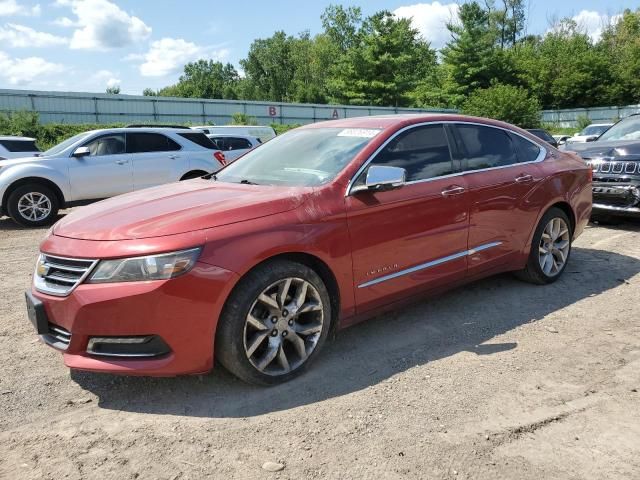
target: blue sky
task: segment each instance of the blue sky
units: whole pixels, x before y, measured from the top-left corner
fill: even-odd
[[[394,11],[397,15],[413,18],[414,26],[438,48],[449,38],[444,23],[457,13],[457,0],[421,1],[404,0],[330,1],[273,0],[269,1],[119,0],[0,0],[0,88],[20,88],[103,92],[107,86],[120,85],[123,93],[140,94],[145,87],[158,88],[176,82],[185,62],[203,58],[212,58],[230,62],[236,65],[246,54],[253,39],[266,37],[281,29],[292,35],[307,30],[316,33],[321,30],[320,15],[329,4],[360,5],[366,15],[382,9]],[[597,38],[603,24],[624,9],[640,7],[640,0],[564,0],[529,0],[528,33],[545,33],[553,19],[572,16],[593,38]]]

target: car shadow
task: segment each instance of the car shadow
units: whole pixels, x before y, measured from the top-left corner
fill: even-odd
[[[498,343],[492,339],[521,325],[539,320],[551,313],[584,299],[617,287],[626,288],[627,281],[640,271],[640,260],[613,252],[583,248],[574,248],[570,264],[562,278],[553,285],[537,286],[522,283],[509,274],[495,276],[398,310],[341,331],[336,339],[326,344],[318,359],[305,374],[285,384],[267,388],[252,386],[234,378],[220,366],[209,375],[168,378],[123,377],[74,371],[71,376],[81,387],[97,395],[102,408],[135,412],[206,417],[247,417],[293,408],[362,390],[417,365],[421,365],[465,351],[481,355],[489,355],[519,347],[516,342]]]

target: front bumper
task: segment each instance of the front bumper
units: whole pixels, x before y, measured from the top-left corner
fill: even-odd
[[[48,323],[69,333],[65,349],[59,344],[53,344],[50,337],[40,335],[47,344],[63,351],[64,362],[69,368],[98,372],[134,375],[165,376],[202,373],[209,371],[213,365],[214,353],[213,349],[216,326],[224,301],[237,278],[237,274],[221,268],[198,262],[189,273],[171,280],[119,283],[91,284],[81,284],[67,297],[50,296],[32,289],[31,295],[43,304]],[[96,337],[159,338],[169,349],[159,356],[149,357],[131,355],[109,356],[88,353],[87,349],[91,339]]]
[[[605,213],[613,215],[634,216],[640,216],[640,185],[632,184],[620,184],[603,182],[599,183],[593,183],[593,211],[596,213]]]

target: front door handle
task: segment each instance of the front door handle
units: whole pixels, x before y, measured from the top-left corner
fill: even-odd
[[[169,155],[169,159],[172,159],[173,160],[178,158],[178,155]]]
[[[533,176],[528,174],[522,174],[514,179],[518,183],[527,183],[533,181]]]
[[[128,160],[116,160],[115,163],[119,165],[123,165],[128,163]]]
[[[452,196],[459,195],[465,192],[465,188],[461,186],[457,185],[453,185],[448,187],[440,193],[444,196]]]

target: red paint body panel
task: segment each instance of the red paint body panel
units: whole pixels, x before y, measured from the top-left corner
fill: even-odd
[[[240,278],[259,263],[279,255],[301,254],[323,263],[332,274],[338,289],[340,326],[346,326],[407,301],[420,292],[439,291],[493,273],[522,268],[526,262],[534,229],[547,208],[558,203],[566,204],[575,221],[574,238],[582,232],[591,214],[590,168],[574,156],[545,146],[549,153],[545,161],[480,172],[470,172],[407,185],[393,190],[345,195],[350,181],[366,160],[400,129],[415,123],[469,121],[511,129],[537,142],[538,138],[502,122],[452,115],[404,115],[345,119],[302,127],[378,128],[383,129],[328,185],[296,188],[230,184],[197,179],[140,191],[84,207],[62,219],[41,243],[42,253],[74,258],[105,259],[169,252],[199,246],[204,247],[194,270],[173,280],[106,284],[81,284],[67,297],[53,297],[33,290],[33,294],[44,303],[50,320],[72,332],[71,342],[63,357],[68,367],[86,370],[139,375],[172,375],[204,372],[213,367],[215,329],[225,301]],[[86,354],[89,336],[160,335],[171,348],[171,354],[156,360],[110,360]],[[456,258],[367,286],[369,281],[451,256]],[[461,195],[443,196],[441,191],[460,185],[467,190]],[[492,242],[501,244],[488,250],[458,254]],[[514,179],[524,173],[533,176],[532,182],[516,183]]]

